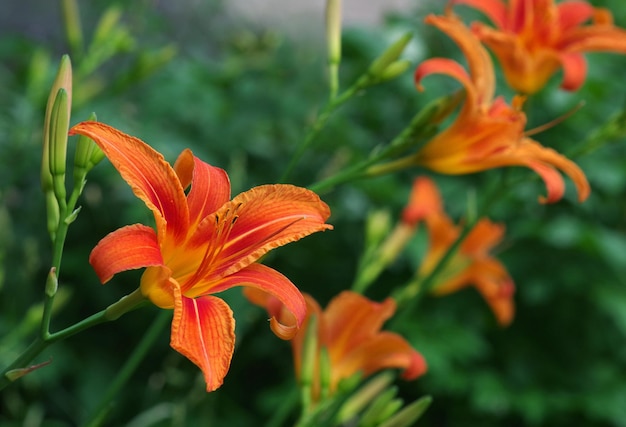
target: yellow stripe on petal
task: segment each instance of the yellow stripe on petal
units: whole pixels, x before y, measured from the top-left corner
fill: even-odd
[[[229,368],[234,349],[235,337],[234,330],[235,324],[231,310],[225,302],[217,297],[207,296],[194,299],[182,296],[179,289],[175,289],[175,304],[171,335],[171,347],[186,357],[201,369],[205,377],[207,391],[213,391],[221,386]]]

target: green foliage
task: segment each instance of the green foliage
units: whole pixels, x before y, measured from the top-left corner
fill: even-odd
[[[529,104],[530,128],[549,122],[585,99],[586,105],[569,119],[534,138],[577,159],[593,187],[590,199],[580,206],[571,192],[558,205],[540,206],[535,198],[545,190],[529,170],[499,170],[459,177],[435,176],[448,210],[455,219],[464,215],[470,193],[481,203],[486,190],[504,182],[517,183],[494,204],[489,217],[507,225],[506,241],[498,255],[516,282],[516,318],[510,328],[499,329],[484,302],[471,288],[445,298],[424,297],[415,313],[398,329],[427,359],[430,371],[416,382],[398,382],[399,396],[409,403],[429,394],[434,400],[417,425],[428,426],[626,426],[626,181],[626,148],[622,123],[626,94],[623,82],[624,57],[601,53],[589,55],[589,77],[584,87],[573,95],[558,91],[556,79]],[[130,15],[121,7],[84,6],[86,16],[98,16],[88,46],[80,50],[75,93],[81,93],[71,117],[74,124],[96,110],[99,119],[147,141],[171,161],[188,146],[201,158],[228,171],[235,194],[256,185],[278,181],[316,113],[326,101],[325,56],[315,44],[261,25],[254,29],[212,4],[194,12],[195,18],[157,9],[150,2],[138,2]],[[41,304],[51,256],[39,178],[44,105],[61,49],[0,30],[0,365],[5,366],[29,343],[41,316]],[[207,394],[198,369],[169,347],[165,329],[107,411],[105,425],[153,426],[256,425],[296,421],[295,383],[289,345],[278,340],[267,327],[265,312],[248,304],[236,289],[225,294],[237,320],[237,347],[226,382],[218,392]],[[35,363],[51,360],[51,364],[24,377],[0,394],[0,425],[62,426],[85,423],[101,403],[101,396],[159,313],[148,307],[51,347]],[[413,177],[422,171],[413,170],[335,188],[321,197],[331,206],[333,230],[271,253],[265,260],[323,303],[351,284],[364,246],[363,233],[369,213],[385,207],[397,218],[407,199]],[[136,288],[138,272],[124,273],[102,288],[88,263],[88,253],[107,232],[135,222],[150,223],[150,214],[105,161],[89,173],[81,201],[82,209],[68,236],[52,327],[55,331],[98,311]],[[393,139],[428,101],[457,89],[449,79],[432,77],[425,94],[415,92],[410,72],[362,93],[334,114],[288,180],[306,186],[363,158]],[[415,64],[431,55],[459,57],[455,47],[420,23],[427,6],[401,16],[390,16],[380,28],[351,27],[344,33],[340,85],[347,88],[405,30],[416,32],[405,56]],[[423,255],[422,234],[369,290],[370,297],[381,298],[410,279]],[[202,39],[188,36],[183,18],[196,19],[207,17]],[[602,1],[615,12],[616,23],[626,27],[626,10],[619,0]],[[52,29],[61,28],[61,22],[48,22]],[[175,50],[169,39],[180,42]]]

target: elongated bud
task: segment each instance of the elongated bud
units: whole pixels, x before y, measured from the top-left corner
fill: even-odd
[[[388,65],[382,73],[381,72],[380,79],[383,81],[394,79],[402,74],[411,67],[412,63],[408,60],[397,60]]]
[[[66,198],[65,179],[67,147],[69,124],[69,97],[67,91],[61,87],[58,92],[51,111],[49,130],[49,167],[53,182],[53,189],[56,197],[60,204],[64,203]]]
[[[383,423],[378,426],[380,427],[408,427],[413,426],[431,404],[432,400],[431,396],[425,396],[408,405],[403,409]]]
[[[319,359],[319,366],[320,388],[320,395],[322,399],[323,399],[330,395],[330,391],[332,374],[332,368],[330,358],[328,351],[326,347],[322,347],[320,350]]]
[[[335,97],[339,89],[339,66],[341,59],[341,0],[327,0],[326,5],[326,32],[328,55],[328,59],[330,87],[330,91],[331,99]]]
[[[326,31],[328,54],[328,62],[332,64],[339,64],[341,57],[341,0],[327,0],[326,5]]]
[[[383,412],[389,403],[393,400],[397,393],[397,387],[393,386],[382,391],[372,402],[363,413],[360,418],[360,425],[376,426],[380,424],[380,422],[385,421],[388,417],[383,418]]]
[[[344,403],[339,412],[338,418],[337,418],[340,424],[345,423],[356,416],[358,414],[366,407],[381,393],[390,385],[393,380],[394,376],[391,372],[383,372],[372,379],[364,386],[355,393]]]
[[[312,387],[316,370],[318,342],[317,337],[317,317],[313,315],[309,317],[305,340],[303,346],[302,361],[300,377],[300,380],[303,386]]]
[[[397,61],[400,56],[408,44],[411,40],[413,36],[411,32],[407,32],[395,42],[381,55],[370,65],[368,72],[371,75],[378,78],[382,77],[389,66]]]
[[[55,187],[51,165],[51,160],[50,156],[53,149],[51,139],[51,135],[57,135],[52,130],[52,115],[55,104],[57,104],[56,116],[59,114],[58,108],[64,103],[65,113],[61,113],[61,116],[65,115],[69,119],[71,105],[72,85],[72,71],[71,62],[69,56],[64,55],[61,60],[58,72],[52,86],[50,94],[48,98],[45,116],[43,132],[43,144],[41,170],[41,182],[45,197],[47,214],[47,227],[53,241],[60,219],[60,203],[65,204],[65,197],[60,201],[55,191]],[[58,94],[62,89],[65,94],[65,100],[57,102]],[[58,126],[58,117],[55,121],[55,126]],[[55,152],[58,147],[54,147]],[[62,190],[64,193],[64,184]]]
[[[78,7],[77,0],[64,0],[61,2],[66,38],[69,46],[73,55],[77,55],[82,54],[83,48],[83,36]]]
[[[42,188],[46,191],[52,190],[53,186],[52,181],[52,176],[50,170],[49,154],[50,148],[50,125],[52,110],[60,89],[64,89],[67,93],[68,117],[71,105],[72,83],[72,70],[69,56],[64,55],[61,59],[59,70],[55,79],[48,98],[45,116],[43,135],[43,152],[41,176]]]
[[[77,143],[74,160],[74,169],[73,171],[74,185],[82,185],[88,172],[100,161],[104,158],[104,154],[94,141],[84,135],[80,135]],[[90,121],[95,121],[97,120],[95,112],[91,114],[87,120]]]

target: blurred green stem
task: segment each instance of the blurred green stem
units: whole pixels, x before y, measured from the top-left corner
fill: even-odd
[[[326,105],[318,115],[313,123],[309,128],[304,138],[301,142],[282,176],[279,182],[286,182],[294,168],[301,159],[303,155],[323,128],[334,111],[347,101],[363,87],[360,80],[343,92],[341,94],[330,99]]]
[[[28,369],[27,365],[50,345],[56,342],[67,338],[77,333],[99,324],[117,319],[123,314],[139,307],[147,301],[141,293],[139,288],[132,293],[123,297],[118,301],[100,312],[94,314],[71,326],[55,333],[37,337],[33,343],[12,363],[2,371],[2,375],[0,378],[0,390],[12,383],[13,381],[21,376],[18,371]]]
[[[88,419],[84,426],[91,427],[97,427],[103,424],[110,409],[112,400],[117,396],[139,365],[171,319],[171,311],[167,310],[161,310],[141,340],[135,348],[103,396],[99,404]]]

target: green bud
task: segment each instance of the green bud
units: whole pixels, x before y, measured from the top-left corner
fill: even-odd
[[[391,229],[391,215],[389,210],[378,210],[369,214],[366,219],[366,227],[365,231],[366,241],[366,250],[377,247],[389,233]]]
[[[431,404],[432,400],[431,396],[425,396],[406,406],[406,407],[383,423],[378,426],[381,427],[408,427],[413,426]]]
[[[53,191],[49,190],[44,193],[45,197],[47,217],[47,228],[50,235],[53,241],[55,240],[56,231],[57,231],[60,219],[60,210],[59,203]]]
[[[66,38],[71,51],[75,55],[82,54],[83,48],[83,36],[78,7],[77,0],[63,0],[61,4]]]
[[[58,287],[58,280],[56,274],[56,268],[52,267],[48,275],[46,282],[45,288],[45,292],[48,297],[52,297],[56,294]]]
[[[74,160],[73,178],[75,186],[79,185],[82,186],[85,179],[86,175],[92,167],[96,164],[91,162],[92,156],[96,149],[101,151],[94,141],[84,135],[80,135],[77,142]],[[96,114],[92,112],[87,121],[96,121]]]
[[[341,0],[327,0],[326,5],[326,33],[328,53],[328,60],[329,64],[339,64],[341,57]]]
[[[323,399],[330,395],[330,385],[331,381],[332,369],[330,358],[327,348],[323,347],[320,349],[319,362],[320,390],[321,398]]]
[[[69,117],[70,113],[72,94],[72,71],[71,62],[69,56],[65,55],[62,58],[57,75],[53,84],[48,98],[45,116],[43,134],[43,153],[41,173],[41,177],[42,187],[45,192],[53,189],[52,175],[50,171],[50,162],[49,158],[50,152],[50,133],[52,111],[60,89],[65,89],[67,96],[67,116]]]
[[[65,218],[64,222],[69,225],[70,224],[75,221],[82,207],[80,205],[78,208],[74,209],[74,211],[69,215]]]
[[[304,387],[312,387],[313,382],[316,369],[318,345],[317,332],[317,317],[313,315],[309,317],[307,329],[303,347],[300,381]]]
[[[65,184],[66,157],[67,153],[67,144],[69,125],[69,99],[67,91],[61,87],[58,92],[53,106],[50,118],[49,135],[49,167],[53,182],[53,190],[60,204],[64,203],[66,197]]]
[[[399,76],[405,72],[412,64],[412,62],[408,60],[398,60],[393,62],[381,73],[380,77],[381,81],[385,81],[393,79]]]
[[[411,32],[407,32],[395,42],[381,55],[370,65],[368,72],[371,75],[377,78],[381,77],[390,65],[397,61],[407,45],[411,40],[413,36]]]
[[[379,426],[380,422],[384,421],[389,417],[382,418],[383,412],[389,403],[393,400],[397,393],[397,387],[389,387],[376,397],[363,413],[360,419],[359,427],[374,427]]]
[[[355,393],[344,403],[339,412],[338,419],[339,423],[342,424],[353,418],[360,413],[362,409],[366,407],[384,390],[390,385],[394,378],[394,376],[391,372],[387,371],[378,375],[372,379],[363,387]]]

